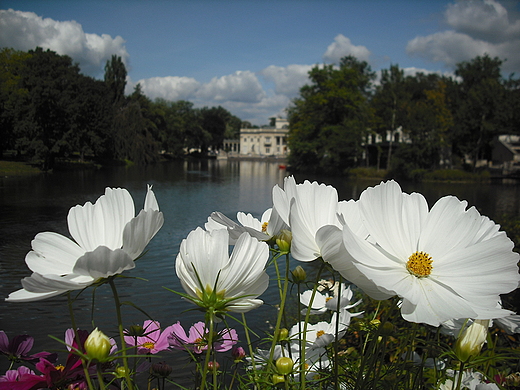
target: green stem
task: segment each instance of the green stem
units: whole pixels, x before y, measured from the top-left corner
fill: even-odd
[[[97,374],[99,386],[100,390],[105,390],[106,388],[103,378],[102,372],[99,364],[96,364]]]
[[[289,256],[290,255],[286,254],[286,267],[284,284],[283,288],[283,292],[281,292],[281,300],[278,314],[275,328],[271,347],[269,361],[271,365],[274,357],[274,352],[276,344],[278,340],[281,323],[282,317],[284,312],[289,282]],[[276,260],[274,264],[277,264]]]
[[[335,336],[335,340],[333,348],[334,352],[333,362],[334,362],[333,368],[335,381],[335,390],[339,390],[339,375],[338,352],[338,336],[339,332],[340,314],[341,294],[342,278],[340,274],[338,285],[337,300],[336,313]]]
[[[459,374],[457,380],[456,390],[460,390],[462,381],[464,367],[465,363],[464,362],[460,362]],[[455,384],[455,380],[453,383]]]
[[[303,338],[302,343],[304,347],[300,347],[300,389],[305,390],[306,374],[305,370],[306,362],[306,343],[307,327],[309,320],[314,299],[317,292],[318,282],[325,267],[325,262],[322,261],[321,265],[316,278],[316,282],[313,289],[308,307],[307,308],[302,335],[300,335],[300,340],[302,336]]]
[[[212,354],[213,347],[214,329],[214,312],[212,307],[206,313],[206,326],[209,330],[208,341],[207,345],[208,345],[206,353],[202,376],[202,380],[200,390],[204,390],[206,386],[208,369],[210,358]],[[213,369],[213,386],[216,390],[216,371],[217,370]]]
[[[78,350],[84,353],[83,349],[83,345],[81,345],[81,341],[79,335],[75,319],[74,311],[72,305],[72,301],[71,297],[70,292],[67,292],[67,299],[68,303],[69,315],[71,319],[71,323],[74,334],[75,339],[78,346]],[[92,382],[88,369],[88,363],[84,359],[80,359],[82,360],[82,366],[87,384],[90,389],[94,389]]]
[[[242,321],[244,325],[244,327],[245,335],[249,351],[249,354],[251,358],[251,366],[254,368],[255,366],[255,361],[253,348],[249,332],[249,329],[246,322],[246,318],[244,313],[242,313]],[[255,384],[256,386],[258,382],[257,370],[253,369],[253,372]]]
[[[133,390],[133,385],[132,381],[130,377],[130,373],[126,351],[124,336],[124,332],[123,328],[121,310],[121,304],[114,281],[113,276],[108,279],[113,294],[115,303],[118,325],[119,334],[120,338],[122,358],[125,371],[125,379],[127,383],[129,390]]]

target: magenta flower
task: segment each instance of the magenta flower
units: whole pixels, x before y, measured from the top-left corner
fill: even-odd
[[[209,332],[206,328],[204,322],[198,322],[191,326],[188,336],[183,328],[178,321],[176,324],[172,325],[172,331],[168,339],[170,346],[174,349],[187,349],[199,354],[206,350],[207,350],[209,339],[208,341]],[[234,344],[238,343],[238,336],[236,330],[229,328],[227,328],[218,332],[213,343],[213,349],[217,352],[224,352],[230,350]]]
[[[43,376],[37,375],[31,370],[24,366],[22,366],[15,370],[8,370],[4,375],[0,376],[0,390],[32,390],[39,389],[46,386],[46,383]]]
[[[10,370],[4,376],[0,377],[0,390],[27,390],[50,389],[60,389],[69,387],[74,388],[80,388],[85,387],[82,364],[79,356],[69,353],[65,366],[55,366],[47,360],[42,358],[35,366],[43,375],[37,375],[31,371],[21,367],[17,370]]]
[[[0,331],[0,354],[6,355],[11,360],[17,361],[22,360],[33,363],[38,362],[40,358],[44,358],[54,363],[57,359],[57,353],[42,352],[31,355],[29,353],[33,346],[34,338],[28,335],[17,335],[10,341],[4,331]]]
[[[125,341],[128,346],[137,346],[137,350],[138,354],[156,354],[161,351],[168,350],[170,346],[168,341],[168,337],[172,331],[173,325],[166,328],[161,333],[160,324],[158,321],[146,320],[143,325],[143,335],[139,336],[124,336]]]

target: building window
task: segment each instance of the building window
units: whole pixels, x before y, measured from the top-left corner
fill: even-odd
[[[267,146],[265,150],[267,155],[268,154],[270,153],[270,148],[268,147]]]

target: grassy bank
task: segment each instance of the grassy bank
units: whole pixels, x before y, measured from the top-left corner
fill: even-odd
[[[5,177],[24,176],[33,175],[41,173],[41,170],[24,162],[10,161],[0,161],[0,177]]]

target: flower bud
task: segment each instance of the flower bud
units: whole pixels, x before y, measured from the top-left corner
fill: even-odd
[[[291,231],[283,229],[284,230],[281,230],[276,239],[276,243],[280,251],[286,253],[290,252],[291,243],[292,239],[292,235]]]
[[[465,362],[479,354],[485,341],[486,341],[489,324],[489,320],[480,320],[476,319],[471,325],[466,328],[455,344],[455,353],[457,357],[461,362]]]
[[[241,361],[245,358],[246,355],[245,350],[241,347],[233,347],[231,354],[235,363],[237,363]]]
[[[127,336],[131,336],[136,337],[142,336],[146,333],[145,332],[144,328],[140,325],[132,325],[125,331],[125,335]]]
[[[126,368],[123,366],[119,366],[115,369],[116,377],[119,378],[125,378],[126,376]]]
[[[220,364],[216,361],[209,361],[207,366],[209,371],[218,371],[220,367]]]
[[[172,373],[172,367],[164,362],[160,362],[152,364],[152,369],[153,373],[160,377],[166,378],[167,377]]]
[[[287,340],[289,336],[289,332],[287,328],[282,328],[278,330],[278,335],[277,335],[278,340]]]
[[[304,283],[306,279],[306,273],[304,269],[300,266],[298,266],[292,271],[291,271],[293,278],[293,282],[297,284]]]
[[[273,373],[272,378],[273,385],[277,385],[277,384],[285,382],[285,376],[283,375],[274,374]]]
[[[102,332],[95,328],[90,334],[86,340],[84,345],[86,353],[90,360],[95,360],[98,362],[106,362],[110,352],[112,346],[108,337]]]
[[[286,375],[290,374],[293,370],[294,363],[292,359],[288,357],[281,357],[277,359],[275,364],[278,372],[279,374]]]

